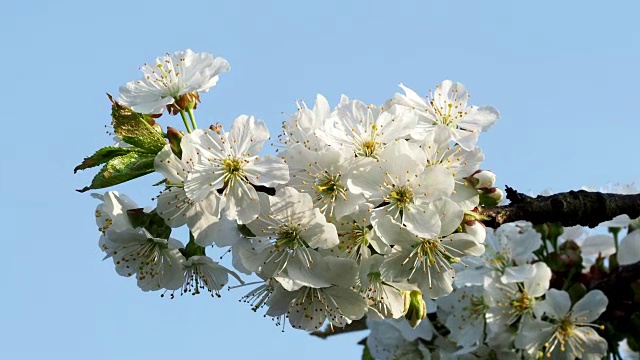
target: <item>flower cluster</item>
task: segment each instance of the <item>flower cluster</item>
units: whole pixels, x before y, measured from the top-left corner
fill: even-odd
[[[518,353],[522,357],[549,356],[586,357],[586,353],[603,355],[607,348],[594,322],[606,308],[607,298],[596,289],[577,297],[552,288],[551,252],[558,253],[559,240],[544,242],[539,230],[526,223],[507,224],[494,232],[485,228],[477,208],[499,204],[503,193],[495,187],[495,174],[480,169],[484,156],[476,141],[500,116],[495,107],[470,105],[468,92],[461,83],[445,80],[424,98],[402,84],[403,94],[396,94],[379,107],[343,96],[334,108],[319,94],[312,110],[303,103],[283,124],[276,156],[260,153],[270,134],[265,123],[249,115],[238,116],[226,131],[221,125],[198,129],[194,111],[202,93],[208,91],[230,67],[225,59],[188,50],[161,57],[142,68],[144,78],[122,85],[117,102],[113,100],[113,124],[119,145],[103,148],[76,169],[106,164],[86,190],[109,186],[153,172],[161,174],[164,186],[152,209],[140,209],[132,199],[112,190],[100,196],[96,214],[101,250],[114,262],[118,275],[136,277],[141,290],[198,294],[206,291],[217,297],[232,277],[242,286],[254,286],[242,299],[282,324],[286,320],[292,327],[312,331],[324,326],[342,327],[365,316],[372,331],[366,344],[375,359],[430,357],[454,358]],[[631,249],[617,258],[621,264],[638,261],[637,230],[619,244]],[[159,117],[166,108],[170,115],[180,114],[186,131],[159,126]],[[232,270],[208,256],[216,247],[232,253]],[[173,229],[187,226],[190,237],[184,243],[170,237]],[[238,272],[259,279],[246,284]],[[602,251],[593,253],[597,262]]]

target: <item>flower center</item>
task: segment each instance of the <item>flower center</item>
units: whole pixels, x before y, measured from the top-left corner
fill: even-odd
[[[494,257],[490,259],[490,267],[500,272],[500,273],[504,273],[504,271],[510,264],[511,266],[511,260],[507,254],[503,252],[498,252],[500,253],[496,253]]]
[[[379,272],[371,272],[367,274],[367,278],[368,277],[370,283],[379,283],[382,281],[381,278],[381,273]]]
[[[243,170],[243,165],[240,159],[234,157],[225,159],[223,163],[224,167],[224,181],[225,185],[232,183],[236,180],[240,180],[246,182],[247,180],[245,174]]]
[[[408,279],[412,278],[416,271],[419,269],[424,273],[429,273],[429,281],[431,281],[431,268],[434,267],[436,272],[438,273],[452,269],[451,264],[461,262],[459,257],[452,256],[438,238],[432,239],[422,238],[421,242],[412,246],[414,248],[401,265],[404,265],[409,262],[411,263],[411,273]],[[458,251],[450,247],[449,247],[449,251]]]
[[[466,107],[464,105],[467,99],[460,99],[458,90],[456,89],[449,90],[451,94],[443,106],[438,106],[434,100],[433,93],[430,94],[430,98],[429,104],[436,116],[436,121],[451,128],[458,128],[456,122],[468,114]]]
[[[526,313],[531,310],[535,301],[533,297],[529,295],[523,290],[516,298],[511,300],[510,304],[513,312],[517,315],[522,315]]]
[[[346,187],[340,183],[340,174],[331,174],[325,171],[324,173],[317,182],[316,191],[316,201],[319,201],[323,203],[330,202],[334,202],[337,197],[340,196],[346,200]]]
[[[286,225],[281,225],[277,234],[277,239],[274,246],[277,251],[284,250],[294,250],[298,247],[306,247],[308,246],[304,240],[300,236],[300,230],[298,226],[290,225],[284,224]]]
[[[384,200],[389,203],[390,203],[391,207],[396,207],[400,210],[413,203],[414,194],[411,188],[407,186],[400,186],[394,185],[389,193]]]
[[[472,296],[470,300],[470,307],[466,310],[469,310],[473,317],[477,317],[484,316],[489,308],[489,307],[484,300],[485,299],[481,296]]]
[[[179,59],[179,63],[174,63],[168,53],[166,57],[161,63],[160,61],[155,64],[155,69],[149,65],[145,64],[146,69],[142,69],[146,74],[146,79],[156,83],[168,90],[170,96],[174,97],[178,95],[182,89],[183,86],[180,84],[178,79],[181,74],[181,68],[185,60],[184,58]]]
[[[369,244],[370,229],[356,222],[354,222],[352,226],[352,230],[341,237],[341,242],[338,246],[339,249],[347,253],[349,258],[356,260],[359,260],[363,255]]]
[[[374,157],[374,156],[379,149],[381,144],[373,139],[367,139],[363,141],[359,144],[360,148],[359,149],[356,153],[356,155],[360,156],[369,157]]]

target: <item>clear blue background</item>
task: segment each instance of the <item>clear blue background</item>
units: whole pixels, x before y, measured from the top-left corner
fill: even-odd
[[[107,92],[117,95],[119,85],[139,77],[138,67],[167,52],[190,48],[225,57],[233,68],[210,93],[203,94],[198,123],[229,123],[240,113],[252,114],[266,121],[275,135],[282,120],[296,109],[294,101],[303,98],[311,105],[316,93],[323,93],[334,106],[342,93],[369,103],[381,103],[396,92],[401,81],[422,95],[444,78],[463,82],[471,92],[474,105],[492,104],[499,108],[503,118],[479,140],[487,159],[483,167],[495,171],[501,184],[536,193],[549,188],[560,191],[615,182],[628,183],[639,180],[638,147],[640,136],[638,101],[640,46],[636,2],[544,1],[519,2],[445,1],[170,1],[150,1],[7,1],[0,12],[0,88],[1,108],[0,163],[2,246],[0,305],[0,359],[175,359],[199,356],[203,358],[358,359],[362,350],[355,343],[366,335],[359,333],[323,341],[287,327],[285,333],[237,299],[249,289],[225,292],[222,299],[186,296],[172,300],[139,291],[134,280],[117,276],[110,261],[102,261],[94,219],[95,199],[73,191],[90,183],[94,170],[72,175],[73,167],[98,148],[112,143],[105,127],[110,122]],[[146,206],[156,190],[148,186],[159,179],[155,175],[118,188]],[[160,121],[180,126],[181,120],[166,116]]]

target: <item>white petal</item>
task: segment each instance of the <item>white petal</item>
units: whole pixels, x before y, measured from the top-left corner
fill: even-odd
[[[350,289],[337,287],[330,287],[323,290],[326,295],[332,299],[334,304],[340,311],[341,316],[351,321],[361,319],[365,314],[368,307],[366,302],[360,294]]]
[[[587,323],[595,320],[605,311],[608,304],[608,299],[601,290],[593,290],[588,293],[575,304],[572,310],[573,312],[572,317],[578,320],[576,321]]]
[[[461,127],[470,130],[487,131],[500,117],[499,111],[494,107],[490,105],[484,105],[486,106],[474,107],[461,119],[456,123]]]
[[[261,150],[264,143],[269,137],[269,131],[264,121],[256,120],[253,116],[241,115],[235,119],[230,130],[227,134],[231,146],[234,150],[234,154],[238,156],[255,156]]]
[[[535,271],[533,265],[529,264],[524,264],[519,266],[510,266],[505,269],[504,274],[500,277],[500,281],[505,283],[509,283],[522,282],[533,275]]]
[[[440,218],[436,212],[430,207],[425,204],[423,205],[413,205],[405,209],[403,216],[403,221],[409,231],[421,237],[430,238],[436,236],[440,231],[441,224],[440,222]]]
[[[289,170],[287,164],[281,159],[271,155],[264,156],[261,156],[249,161],[243,168],[250,182],[257,185],[272,186],[279,184],[285,184],[289,179]]]
[[[534,297],[539,297],[543,295],[549,288],[550,282],[552,275],[551,270],[546,263],[542,262],[538,262],[533,265],[534,271],[534,275],[524,280],[524,288],[528,294]]]
[[[260,202],[257,193],[253,187],[248,185],[241,181],[237,181],[233,185],[226,189],[225,193],[226,203],[224,211],[228,219],[235,220],[240,224],[245,224],[257,218],[260,212]]]
[[[571,302],[568,292],[562,291],[555,289],[549,289],[545,296],[545,300],[540,304],[540,308],[549,316],[554,319],[560,319],[567,314],[571,307]]]
[[[633,264],[640,261],[640,229],[631,232],[625,236],[620,243],[617,256],[617,259],[620,265],[628,265]]]
[[[169,181],[175,183],[181,183],[186,179],[188,170],[183,161],[173,154],[170,145],[166,145],[156,156],[154,160],[154,169],[159,172]]]
[[[414,188],[417,196],[420,192],[420,198],[426,201],[432,201],[441,197],[447,197],[451,195],[455,186],[455,182],[451,172],[440,166],[433,166],[426,168],[415,181],[421,185],[419,188]]]

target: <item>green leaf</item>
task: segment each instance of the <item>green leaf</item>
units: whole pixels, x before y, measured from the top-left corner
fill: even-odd
[[[133,110],[118,103],[109,96],[113,103],[112,110],[112,124],[115,132],[124,142],[154,154],[157,154],[167,143],[161,133],[152,126],[155,122],[151,116],[134,112]]]
[[[122,156],[134,152],[143,152],[145,151],[134,147],[121,147],[109,146],[100,149],[90,156],[85,158],[82,163],[74,168],[74,173],[80,170],[84,170],[90,168],[103,164],[116,157]]]
[[[76,191],[83,192],[93,189],[105,188],[128,181],[153,172],[154,170],[154,161],[155,155],[133,152],[111,159],[101,169],[93,179],[91,185]]]

